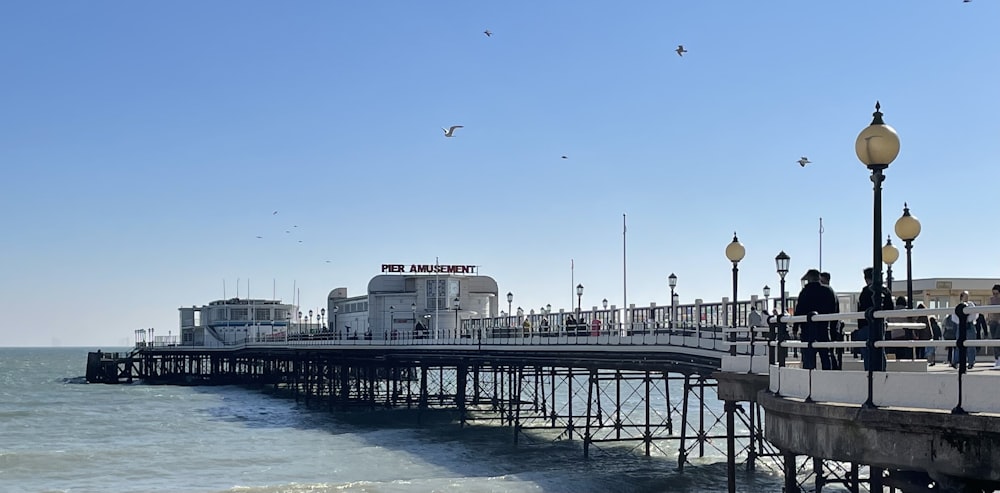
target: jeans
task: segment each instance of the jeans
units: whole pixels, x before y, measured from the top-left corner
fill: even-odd
[[[824,370],[831,370],[833,366],[830,350],[829,348],[815,349],[808,347],[803,349],[802,354],[802,369],[815,369],[817,352],[819,354],[821,367]],[[811,324],[807,323],[802,328],[802,342],[829,342],[827,323],[815,323]]]
[[[989,323],[989,339],[1000,339],[1000,322],[994,321]],[[996,346],[992,348],[992,354],[995,359],[1000,359],[1000,347]]]
[[[968,347],[965,349],[967,357],[966,364],[970,366],[974,364],[976,357],[976,348],[972,347]],[[976,340],[976,332],[975,328],[972,324],[968,324],[965,329],[966,339],[967,341]],[[957,349],[952,352],[952,365],[958,365],[959,361],[960,353]]]

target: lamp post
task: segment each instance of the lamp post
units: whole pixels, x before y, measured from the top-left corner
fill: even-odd
[[[781,323],[781,318],[786,314],[786,297],[785,280],[786,276],[789,271],[790,262],[790,258],[783,250],[775,257],[776,269],[780,279],[780,285],[779,283],[781,306],[781,310],[776,320],[777,326],[780,330],[777,339],[779,343],[788,338],[787,329],[785,324]],[[777,362],[779,366],[784,366],[787,348],[776,347],[775,352],[770,353],[769,360],[770,364]],[[773,329],[769,329],[769,340],[774,341],[776,336]]]
[[[337,326],[337,315],[339,311],[339,305],[335,305],[332,309],[333,318],[332,323],[333,321],[331,328],[336,338],[339,338],[338,333],[339,330]]]
[[[312,324],[313,314],[313,310],[310,309],[308,312],[308,318],[309,324],[307,327],[307,331],[312,334],[313,329]]]
[[[893,280],[892,271],[892,264],[898,259],[899,253],[898,249],[891,243],[891,237],[887,237],[887,242],[882,248],[882,253],[883,261],[887,266],[887,288],[891,296],[893,290],[892,285]]]
[[[576,292],[578,299],[577,310],[577,317],[578,319],[580,314],[581,308],[581,298],[583,293],[584,287],[581,283],[576,286]]]
[[[904,203],[903,215],[895,222],[895,231],[897,235],[905,244],[907,267],[907,307],[913,309],[911,251],[912,247],[912,243],[917,237],[921,231],[921,226],[919,221],[916,217],[911,215],[907,204]]]
[[[728,491],[735,493],[736,489],[735,480],[735,414],[736,406],[734,400],[727,400],[724,406],[727,419],[727,457],[728,455],[727,466]],[[738,240],[735,230],[733,240],[727,245],[725,252],[727,259],[731,261],[733,266],[732,271],[733,275],[732,280],[733,294],[732,305],[732,327],[736,329],[738,316],[737,312],[738,306],[737,298],[738,292],[738,263],[745,257],[745,248]],[[736,347],[734,343],[730,347],[730,356],[736,356]],[[729,342],[734,342],[736,334],[734,330],[730,335]]]
[[[784,314],[786,307],[785,277],[789,271],[790,257],[782,250],[775,258],[777,272],[780,277],[780,287],[781,313]]]
[[[737,327],[737,315],[738,305],[737,298],[738,276],[738,263],[745,257],[745,248],[739,241],[734,231],[733,240],[727,246],[725,250],[726,257],[732,262],[733,268],[732,286],[733,290],[732,309],[732,323],[731,327]],[[731,355],[735,355],[735,346],[731,346]],[[732,334],[735,338],[735,333]]]
[[[324,326],[326,310],[325,308],[321,308],[320,311],[320,321],[321,329],[325,328]]]
[[[512,306],[513,296],[512,292],[508,292],[506,297],[508,302],[508,313],[512,313],[511,306]]]
[[[299,326],[297,329],[297,334],[301,334],[303,322],[304,324],[305,315],[300,311],[298,311]]]
[[[769,317],[768,312],[770,311],[769,302],[770,290],[769,286],[765,285],[763,288],[763,294],[765,298],[765,319],[768,315]]]
[[[900,143],[898,135],[894,129],[884,123],[879,103],[877,101],[872,123],[860,132],[856,140],[855,147],[857,157],[871,172],[871,180],[873,184],[873,258],[872,307],[866,314],[868,325],[868,335],[866,343],[869,358],[868,395],[863,407],[875,407],[872,400],[873,388],[873,371],[885,371],[885,359],[875,354],[875,342],[883,338],[884,320],[874,318],[874,312],[882,306],[882,270],[881,225],[882,215],[881,194],[884,171],[897,156],[900,149]]]
[[[387,328],[385,330],[383,335],[383,339],[389,339],[389,333],[391,332],[393,324],[393,318],[394,306],[390,304],[389,309],[389,315],[388,319],[389,319]]]
[[[411,328],[412,326],[414,333],[416,329],[417,320],[416,317],[416,305],[415,303],[411,303]],[[410,338],[414,338],[417,334],[413,333],[412,332]]]
[[[675,289],[677,285],[677,276],[672,272],[668,277],[668,285],[670,289],[671,295],[671,305],[670,324],[671,328],[673,326],[676,314]]]
[[[460,299],[457,297],[452,300],[452,305],[455,312],[455,330],[454,337],[457,338],[459,337],[459,312],[461,308],[460,305]]]

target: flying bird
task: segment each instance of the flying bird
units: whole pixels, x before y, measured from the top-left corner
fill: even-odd
[[[561,158],[562,159],[568,159],[566,155],[562,155]]]
[[[446,129],[442,128],[444,132],[444,136],[450,138],[454,136],[454,131],[459,128],[463,128],[463,126],[461,125],[455,125]]]
[[[487,37],[491,37],[492,36],[492,32],[488,29],[487,29],[483,32]]]
[[[278,213],[278,211],[275,211],[271,214],[273,215],[277,215]]]
[[[257,235],[259,236],[256,236],[257,239],[261,239],[264,237]]]
[[[684,45],[678,45],[677,49],[674,51],[676,51],[678,55],[682,57],[684,53],[685,53],[689,50],[687,50],[682,46]]]
[[[797,162],[801,167],[805,167],[806,164],[810,164],[811,162],[806,156],[802,156]]]

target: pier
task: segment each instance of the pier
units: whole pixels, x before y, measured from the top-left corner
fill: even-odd
[[[781,357],[778,345],[793,351],[809,348],[810,343],[771,339],[769,327],[747,327],[744,319],[736,327],[604,325],[597,333],[560,329],[545,335],[531,332],[511,337],[510,322],[502,318],[463,321],[456,338],[419,338],[406,333],[382,340],[300,336],[284,342],[246,339],[213,347],[147,343],[124,355],[90,357],[87,380],[114,384],[130,380],[166,384],[197,385],[241,384],[272,389],[313,407],[331,410],[405,408],[418,410],[446,409],[454,412],[460,425],[486,423],[508,427],[515,443],[537,430],[551,430],[561,439],[580,441],[585,458],[606,444],[631,446],[647,455],[666,441],[676,446],[678,468],[683,469],[708,448],[725,449],[731,491],[735,491],[738,466],[748,471],[766,468],[784,473],[786,491],[822,491],[826,485],[840,484],[850,491],[992,491],[1000,489],[1000,403],[993,399],[1000,372],[953,370],[946,365],[930,370],[923,361],[891,361],[885,371],[802,369],[798,360]],[[969,341],[904,341],[909,346],[997,346],[1000,340]],[[846,349],[845,366],[851,368],[850,349],[864,342],[829,342],[811,346]],[[781,327],[807,318],[784,316],[770,320]],[[865,314],[846,313],[827,317],[855,320]],[[878,341],[877,348],[901,345],[899,341]],[[955,309],[932,309],[926,313],[943,314]],[[984,313],[1000,307],[975,307]],[[873,378],[872,395],[867,392],[869,378]],[[875,312],[881,318],[893,312]]]

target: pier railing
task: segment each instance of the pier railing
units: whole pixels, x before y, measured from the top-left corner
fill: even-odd
[[[979,355],[987,360],[974,371],[969,357],[975,357],[980,348],[1000,348],[1000,339],[975,339],[970,323],[979,314],[1000,313],[999,305],[969,306],[962,304],[953,308],[916,309],[875,311],[873,315],[876,319],[898,320],[887,324],[889,328],[922,328],[924,324],[915,324],[912,320],[922,316],[956,316],[959,320],[955,339],[909,340],[883,340],[879,336],[873,344],[876,358],[885,349],[908,348],[912,356],[887,359],[885,371],[866,369],[862,360],[851,354],[868,347],[868,341],[843,341],[815,342],[788,340],[779,335],[788,334],[787,325],[798,323],[842,321],[849,325],[865,318],[865,313],[857,312],[823,315],[770,317],[770,327],[725,329],[734,345],[749,348],[749,356],[743,350],[722,359],[723,371],[769,374],[769,389],[776,394],[809,402],[825,402],[863,406],[950,411],[955,414],[974,412],[1000,413],[1000,403],[995,398],[1000,368],[995,371],[993,354]],[[843,351],[843,370],[803,369],[801,363],[786,356],[790,353],[805,350],[829,350],[834,353]],[[936,348],[945,348],[954,351],[957,366],[947,359],[939,367],[931,369],[926,358],[915,358],[918,348],[935,349],[931,362],[939,363],[944,352]]]

